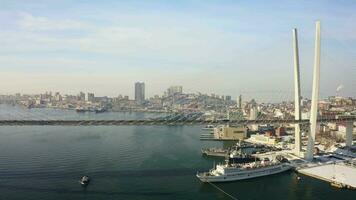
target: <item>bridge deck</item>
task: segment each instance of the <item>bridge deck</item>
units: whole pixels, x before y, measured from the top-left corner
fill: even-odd
[[[280,119],[276,119],[252,120],[176,120],[154,119],[144,119],[140,120],[0,120],[0,126],[16,126],[27,125],[25,126],[34,125],[54,125],[77,126],[108,126],[131,125],[188,125],[211,124],[215,125],[220,124],[232,124],[230,125],[239,124],[247,125],[250,124],[264,124],[268,123],[273,124],[273,123],[286,124],[308,124],[309,120]],[[318,122],[345,122],[349,121],[353,122],[356,121],[356,117],[349,117],[351,118],[331,119],[318,119]]]

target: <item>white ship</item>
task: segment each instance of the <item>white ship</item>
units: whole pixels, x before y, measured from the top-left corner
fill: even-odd
[[[227,162],[226,164],[219,164],[214,167],[216,168],[211,169],[209,172],[197,173],[197,177],[203,182],[223,182],[234,181],[253,178],[280,173],[288,170],[293,167],[288,163],[279,161],[279,160],[270,161],[267,159],[265,160],[242,164],[231,164]]]

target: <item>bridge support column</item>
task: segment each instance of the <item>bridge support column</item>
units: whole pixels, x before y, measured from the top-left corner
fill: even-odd
[[[346,146],[350,147],[352,146],[353,136],[353,122],[351,121],[347,121],[349,122],[346,122]]]
[[[315,37],[316,35],[315,41],[314,62],[313,79],[312,98],[310,116],[310,131],[308,137],[308,143],[306,155],[306,159],[308,160],[312,160],[313,158],[314,147],[317,123],[318,105],[319,92],[320,78],[320,21],[316,21],[316,30]]]
[[[301,114],[300,103],[301,99],[300,90],[300,79],[299,60],[298,39],[297,33],[297,29],[293,29],[293,37],[294,67],[294,82],[295,100],[294,98],[295,108],[294,114],[295,116],[295,120],[300,120],[301,118]],[[296,123],[295,126],[295,154],[300,157],[301,145],[301,124]]]

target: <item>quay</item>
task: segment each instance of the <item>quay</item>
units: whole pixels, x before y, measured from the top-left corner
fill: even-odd
[[[344,162],[340,162],[336,163],[330,163],[322,165],[318,165],[305,168],[300,168],[302,169],[297,170],[298,173],[322,180],[329,182],[333,185],[342,188],[356,189],[356,167],[352,164],[347,164]],[[356,160],[353,161],[356,162]]]
[[[290,151],[285,150],[278,152],[271,152],[260,154],[254,154],[253,156],[260,158],[266,157],[271,158],[281,155],[289,160],[295,171],[298,173],[314,178],[328,182],[333,186],[340,188],[356,189],[356,157],[351,158],[348,156],[341,156],[337,154],[330,154],[322,156],[316,157],[313,161],[309,161],[302,158],[296,156]]]

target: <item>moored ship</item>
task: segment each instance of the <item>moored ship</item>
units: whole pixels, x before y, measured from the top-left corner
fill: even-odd
[[[228,155],[230,150],[229,149],[215,148],[202,148],[201,151],[203,155],[210,156],[224,157]]]
[[[292,168],[292,167],[289,163],[277,160],[270,161],[268,158],[264,160],[241,164],[237,163],[232,164],[228,162],[224,164],[219,164],[209,171],[210,172],[197,173],[197,177],[203,182],[223,182],[234,181],[253,178],[270,175],[280,173],[288,170]]]

